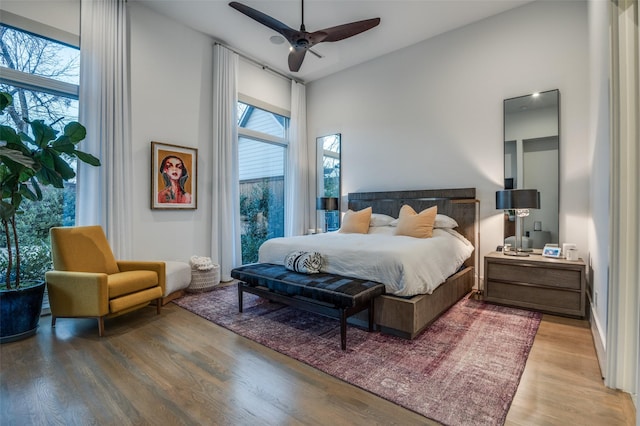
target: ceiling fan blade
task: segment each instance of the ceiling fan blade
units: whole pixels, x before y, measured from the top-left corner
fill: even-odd
[[[307,50],[319,58],[323,58],[321,55],[310,49],[313,45],[323,42],[332,42],[342,40],[353,36],[377,26],[380,22],[380,18],[369,19],[350,23],[328,28],[310,33],[305,30],[304,21],[304,1],[302,0],[302,23],[299,31],[294,29],[264,13],[245,5],[235,1],[230,1],[229,6],[284,36],[289,42],[291,46],[291,50],[288,58],[288,62],[290,71],[295,72],[299,71],[305,57]]]
[[[345,39],[366,31],[376,26],[380,23],[380,18],[374,18],[341,25],[317,31],[311,34],[314,36],[319,33],[325,33],[328,35],[321,41],[326,42],[333,42]]]
[[[299,71],[305,56],[307,49],[305,48],[297,48],[293,47],[288,57],[288,62],[290,71],[295,72]]]
[[[228,5],[247,16],[283,35],[287,39],[291,41],[292,40],[299,36],[300,32],[291,28],[285,24],[257,10],[250,7],[234,1],[232,1]]]

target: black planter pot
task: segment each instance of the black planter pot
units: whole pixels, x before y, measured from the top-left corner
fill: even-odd
[[[7,290],[0,290],[0,343],[5,343],[19,340],[34,335],[37,329],[41,311],[43,298],[46,282],[42,281],[34,285],[17,289]]]

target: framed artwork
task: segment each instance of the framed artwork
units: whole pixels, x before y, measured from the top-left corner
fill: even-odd
[[[151,141],[151,209],[197,209],[197,149]]]

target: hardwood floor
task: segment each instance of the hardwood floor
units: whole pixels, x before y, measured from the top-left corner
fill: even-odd
[[[423,417],[230,332],[170,303],[164,307],[161,316],[155,316],[155,306],[106,321],[105,337],[98,339],[96,319],[59,319],[55,329],[50,328],[50,317],[43,317],[37,335],[22,341],[0,345],[1,425],[72,425],[76,424],[129,425],[219,424],[224,425],[392,425],[437,424]],[[629,395],[605,388],[601,379],[587,322],[544,316],[517,393],[507,417],[506,425],[635,425],[635,411]]]

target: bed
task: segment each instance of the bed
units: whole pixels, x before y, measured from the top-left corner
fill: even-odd
[[[407,204],[417,212],[436,205],[440,214],[455,220],[459,226],[451,230],[449,226],[433,229],[433,237],[428,239],[394,236],[394,228],[390,226],[371,227],[368,234],[329,233],[317,235],[273,239],[264,243],[260,249],[259,262],[282,264],[287,253],[296,250],[321,252],[323,256],[323,272],[372,280],[385,284],[387,294],[376,298],[374,318],[377,327],[383,332],[413,339],[441,314],[472,290],[474,279],[476,232],[476,209],[475,188],[350,193],[348,197],[348,208],[356,212],[370,206],[376,216],[385,215],[397,218],[402,205]],[[364,314],[351,317],[350,322],[365,326],[368,320]],[[424,256],[425,250],[429,250],[430,256]]]

